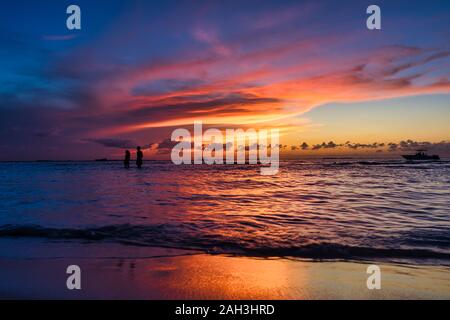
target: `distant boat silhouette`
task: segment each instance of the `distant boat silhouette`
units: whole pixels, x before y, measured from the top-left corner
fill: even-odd
[[[413,155],[403,155],[401,156],[407,160],[416,160],[420,161],[429,160],[440,160],[440,157],[437,155],[430,155],[426,154],[426,150],[417,150],[417,153]]]

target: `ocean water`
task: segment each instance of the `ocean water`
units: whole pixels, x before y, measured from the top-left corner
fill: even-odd
[[[422,163],[408,163],[401,161],[357,160],[324,160],[281,161],[279,175],[261,177],[258,165],[191,165],[177,166],[165,161],[147,161],[143,169],[124,169],[121,162],[30,162],[0,163],[0,249],[2,240],[21,239],[36,239],[53,244],[57,242],[100,245],[113,243],[125,248],[134,246],[175,248],[219,254],[265,257],[285,257],[303,259],[324,259],[404,261],[415,264],[429,264],[450,265],[450,161]]]

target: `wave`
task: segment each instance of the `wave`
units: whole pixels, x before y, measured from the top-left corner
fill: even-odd
[[[346,259],[350,260],[357,259],[403,259],[420,260],[425,259],[450,260],[450,254],[426,249],[385,248],[362,246],[355,246],[326,242],[297,245],[263,245],[253,242],[247,242],[239,238],[233,239],[211,235],[198,235],[185,233],[174,225],[161,224],[157,225],[130,225],[127,224],[88,228],[51,228],[33,225],[6,225],[0,226],[0,238],[19,238],[23,237],[42,238],[52,240],[75,240],[92,242],[99,241],[114,242],[134,246],[162,247],[202,251],[211,254],[226,254],[259,257],[287,257],[313,259]]]
[[[418,168],[423,168],[438,167],[436,166],[442,167],[446,167],[450,162],[450,161],[441,160],[439,161],[423,161],[411,162],[399,160],[382,160],[378,161],[374,160],[363,160],[347,161],[338,160],[331,162],[317,163],[310,163],[314,165],[333,166],[382,166],[395,167]]]

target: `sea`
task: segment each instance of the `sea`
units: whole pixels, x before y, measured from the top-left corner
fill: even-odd
[[[142,169],[133,168],[125,169],[120,161],[52,162],[0,162],[0,256],[14,257],[17,253],[10,240],[15,239],[31,243],[38,238],[41,244],[70,243],[80,246],[116,244],[125,250],[135,247],[172,248],[205,253],[238,256],[318,260],[381,261],[405,263],[416,265],[437,265],[450,266],[450,161],[411,163],[400,160],[314,159],[281,161],[279,174],[271,176],[261,176],[259,165],[175,165],[169,161],[146,161]]]

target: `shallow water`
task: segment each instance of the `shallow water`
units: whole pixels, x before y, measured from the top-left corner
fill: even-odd
[[[206,165],[176,166],[169,162],[146,162],[143,169],[123,169],[120,162],[76,162],[0,163],[0,238],[18,238],[37,237],[46,241],[111,242],[129,246],[165,247],[200,250],[204,252],[254,256],[271,256],[321,259],[388,260],[450,265],[450,162],[446,161],[416,164],[399,161],[323,160],[305,161],[282,161],[278,176],[261,176],[257,165]],[[3,247],[4,252],[14,249]]]

